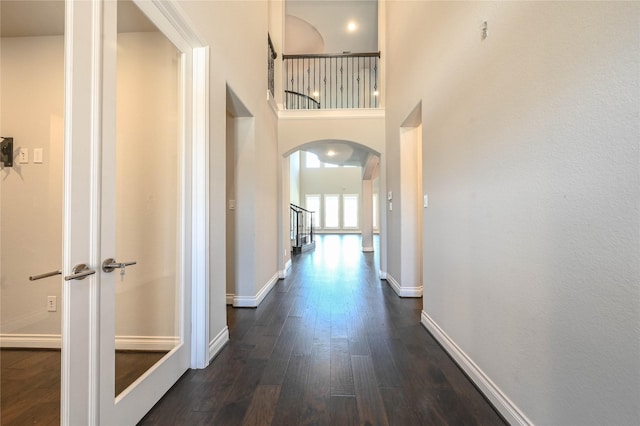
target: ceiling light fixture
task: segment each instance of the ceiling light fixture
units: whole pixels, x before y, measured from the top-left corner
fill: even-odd
[[[336,155],[335,151],[331,150],[330,149],[327,153],[327,156],[332,157]]]
[[[357,28],[357,26],[355,22],[354,21],[350,21],[347,26],[348,31],[350,32],[354,32]]]

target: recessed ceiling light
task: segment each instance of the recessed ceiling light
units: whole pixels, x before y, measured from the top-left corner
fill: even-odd
[[[355,22],[354,21],[350,21],[347,26],[348,31],[351,32],[355,31],[357,28],[357,26]]]
[[[328,156],[331,157],[335,156],[336,155],[335,151],[331,150],[330,149],[327,153]]]

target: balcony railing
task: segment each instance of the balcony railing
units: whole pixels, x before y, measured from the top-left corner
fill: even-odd
[[[268,88],[272,98],[274,97],[275,87],[275,81],[274,77],[275,73],[275,59],[277,58],[277,54],[271,40],[270,35],[268,35]]]
[[[379,104],[379,96],[378,75],[380,52],[371,53],[315,54],[303,55],[283,55],[285,74],[285,109],[310,109],[377,108]]]

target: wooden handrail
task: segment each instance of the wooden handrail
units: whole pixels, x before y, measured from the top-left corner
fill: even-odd
[[[271,53],[271,59],[275,60],[277,57],[278,56],[276,51],[273,45],[272,41],[270,37],[270,34],[268,34],[268,43]]]
[[[296,205],[292,203],[290,203],[290,208],[291,208],[297,211],[304,211],[310,213],[316,213],[313,211],[311,211],[304,208]]]
[[[320,102],[313,98],[305,94],[289,90],[285,90],[284,92],[291,95],[298,96],[304,98],[308,101],[312,102],[319,110],[320,106]]]
[[[380,51],[376,52],[372,52],[354,53],[348,52],[329,54],[283,54],[283,60],[290,59],[316,58],[330,58],[353,57],[375,57],[380,58]]]

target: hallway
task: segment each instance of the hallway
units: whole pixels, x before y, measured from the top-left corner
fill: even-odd
[[[295,425],[299,424],[336,425],[462,425],[503,425],[503,421],[419,322],[423,299],[400,299],[387,284],[376,277],[377,263],[374,253],[361,253],[360,235],[328,235],[317,237],[317,250],[296,256],[290,276],[280,281],[257,309],[227,309],[230,334],[229,342],[207,369],[188,371],[139,424],[146,425]]]

